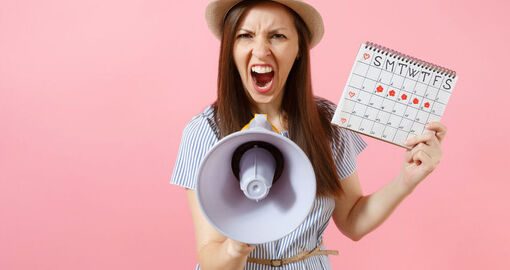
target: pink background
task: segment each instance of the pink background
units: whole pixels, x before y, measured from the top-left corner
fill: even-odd
[[[183,128],[192,117],[214,100],[219,43],[208,31],[204,18],[205,1],[92,0],[88,1],[37,0],[1,0],[0,8],[0,269],[192,269],[196,262],[192,224],[183,189],[169,184]],[[357,243],[338,233],[331,222],[326,234],[327,248],[340,250],[340,255],[331,257],[333,269],[508,269],[510,265],[510,210],[508,166],[509,75],[509,5],[507,1],[392,1],[317,1],[311,1],[322,14],[326,27],[325,39],[312,51],[313,81],[316,94],[338,102],[359,45],[369,40],[456,70],[460,76],[442,122],[450,129],[443,145],[444,157],[438,169],[426,179],[381,227]],[[404,152],[400,148],[364,137],[370,146],[358,158],[358,169],[364,191],[371,194],[398,174]]]

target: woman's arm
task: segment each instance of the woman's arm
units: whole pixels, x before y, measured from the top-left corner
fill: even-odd
[[[202,213],[194,190],[187,189],[186,194],[192,215],[194,226],[197,254],[198,259],[201,269],[207,270],[222,269],[228,270],[230,269],[234,270],[243,269],[246,263],[249,253],[256,247],[251,245],[246,244],[235,241],[224,236],[213,228]]]
[[[367,196],[363,196],[357,172],[355,172],[341,181],[342,193],[335,196],[335,209],[332,217],[338,229],[344,234],[353,240],[358,241],[365,235],[372,231],[385,221],[405,197],[409,195],[420,182],[437,167],[442,155],[440,143],[444,138],[446,133],[446,127],[438,122],[432,122],[426,127],[436,133],[426,133],[412,138],[406,143],[410,146],[414,146],[412,150],[407,151],[401,172],[394,180],[376,192]]]
[[[341,185],[343,190],[342,194],[335,195],[335,209],[332,217],[338,229],[345,235],[354,241],[358,241],[365,235],[372,231],[385,221],[399,204],[408,194],[398,183],[396,179],[378,191],[368,196],[363,196],[357,172],[355,172],[341,181]]]

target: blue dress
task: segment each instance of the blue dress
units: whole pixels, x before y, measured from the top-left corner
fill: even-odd
[[[184,129],[178,154],[170,183],[194,190],[196,186],[196,179],[200,163],[210,149],[218,140],[218,129],[213,118],[213,109],[210,105],[201,113],[195,116]],[[322,242],[323,234],[328,224],[335,206],[334,199],[329,197],[317,197],[310,212],[303,223],[295,230],[280,240],[258,245],[250,254],[249,257],[264,259],[280,259],[292,257],[301,252],[313,250]],[[333,138],[330,144],[338,174],[341,180],[356,171],[356,157],[367,145],[358,133],[334,126]],[[332,269],[327,255],[319,255],[297,262],[279,267],[275,267],[248,262],[244,268],[249,270],[276,269]],[[333,115],[336,105],[324,99],[316,98],[317,104]],[[288,137],[288,133],[284,130],[280,135]],[[195,269],[200,269],[199,264]],[[323,245],[320,249],[326,249]]]

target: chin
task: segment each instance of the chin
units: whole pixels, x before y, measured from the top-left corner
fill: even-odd
[[[250,93],[250,92],[248,93],[250,101],[255,104],[268,104],[275,100],[276,98],[276,96],[272,95],[264,95],[257,92],[258,93]]]

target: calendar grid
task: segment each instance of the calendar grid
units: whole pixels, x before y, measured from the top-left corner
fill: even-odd
[[[430,68],[431,63],[426,67],[410,60],[397,55],[388,50],[374,49],[362,44],[355,60],[338,107],[332,122],[342,127],[407,148],[402,142],[408,138],[426,131],[425,124],[430,121],[439,121],[443,113],[457,79],[455,75],[440,73],[443,71]],[[396,72],[400,66],[400,73]]]

